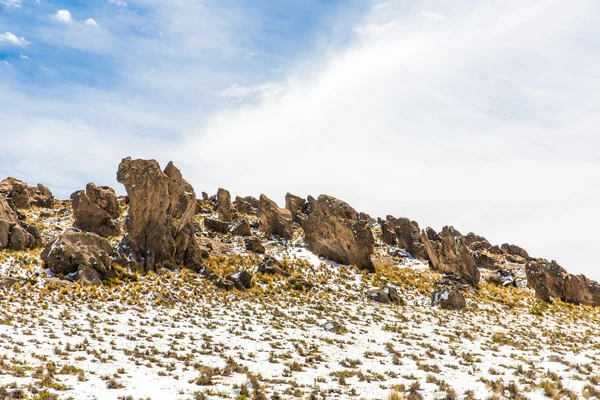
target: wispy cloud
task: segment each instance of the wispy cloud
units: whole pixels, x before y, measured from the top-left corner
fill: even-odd
[[[95,27],[99,25],[98,24],[94,19],[91,18],[89,18],[85,20],[85,23],[86,25]]]
[[[108,0],[109,3],[119,6],[126,7],[127,5],[127,3],[125,1],[121,0]]]
[[[21,8],[22,2],[22,0],[0,0],[0,4],[5,5],[3,6],[10,7]]]
[[[256,100],[264,100],[278,95],[283,89],[282,85],[275,83],[265,83],[261,84],[257,84],[246,86],[235,84],[220,92],[222,97],[233,99],[237,101],[242,101],[247,99]]]
[[[6,32],[4,33],[0,33],[0,43],[6,43],[10,45],[18,46],[22,47],[27,45],[30,43],[23,37],[19,37],[14,34],[11,32]]]

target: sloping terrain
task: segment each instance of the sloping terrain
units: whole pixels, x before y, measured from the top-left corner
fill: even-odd
[[[209,209],[193,217],[199,225],[198,240],[212,249],[204,265],[220,276],[246,270],[253,275],[253,286],[246,290],[225,290],[200,274],[184,268],[161,268],[145,273],[126,266],[117,266],[117,277],[105,280],[103,285],[86,287],[53,277],[40,258],[40,248],[17,251],[5,249],[0,252],[0,275],[5,288],[0,288],[0,396],[11,398],[54,399],[220,399],[276,399],[309,398],[315,399],[520,398],[596,398],[600,392],[600,341],[598,334],[600,316],[596,308],[556,301],[549,303],[537,299],[532,289],[487,283],[484,278],[477,288],[465,289],[466,309],[457,311],[431,307],[431,296],[445,277],[431,270],[427,264],[403,255],[395,245],[390,246],[377,239],[374,256],[375,273],[321,259],[306,248],[302,229],[295,225],[292,239],[288,241],[251,229],[266,247],[266,253],[277,258],[290,276],[255,272],[264,257],[246,250],[243,239],[230,233],[218,234],[201,227],[204,219],[219,216]],[[57,202],[52,209],[31,208],[21,213],[24,221],[39,226],[46,244],[73,225],[70,202]],[[380,304],[366,293],[382,287],[397,288],[402,304]],[[115,247],[121,240],[121,236],[108,238]],[[121,221],[128,211],[123,207]]]

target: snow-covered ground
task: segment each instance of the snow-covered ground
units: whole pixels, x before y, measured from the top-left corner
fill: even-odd
[[[286,246],[275,241],[267,246],[269,252],[285,262],[294,277],[303,277],[315,286],[309,290],[299,290],[282,277],[255,275],[255,288],[245,292],[225,292],[190,271],[160,271],[146,276],[138,275],[104,288],[53,288],[45,282],[46,275],[37,253],[0,252],[0,276],[19,277],[21,284],[10,289],[0,289],[0,397],[16,392],[34,399],[205,399],[281,399],[304,398],[327,399],[385,399],[393,393],[409,399],[498,398],[596,398],[600,389],[600,316],[596,309],[562,304],[545,304],[535,300],[528,289],[483,284],[479,292],[468,296],[468,308],[463,311],[449,311],[430,307],[430,296],[438,276],[416,260],[402,259],[396,265],[378,266],[378,274],[368,274],[318,258],[297,241]],[[246,253],[237,241],[231,240],[232,257],[209,266],[219,272],[256,268],[256,257]],[[406,305],[384,305],[368,301],[365,291],[386,284],[397,286]],[[57,230],[64,225],[63,220],[56,220]]]

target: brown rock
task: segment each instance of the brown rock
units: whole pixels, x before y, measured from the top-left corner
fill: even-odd
[[[278,260],[271,256],[266,256],[263,260],[259,265],[256,272],[264,274],[278,275],[287,277],[291,275],[287,272],[286,272],[282,264]]]
[[[236,289],[241,290],[249,289],[253,286],[252,281],[253,277],[247,272],[243,270],[227,276],[225,280],[233,283]]]
[[[9,288],[10,288],[16,284],[18,283],[18,279],[10,277],[0,277],[0,289]]]
[[[230,231],[233,235],[240,236],[250,236],[251,234],[251,229],[250,225],[248,221],[245,217],[241,217],[231,225],[230,230]]]
[[[561,300],[568,303],[581,304],[591,306],[596,306],[600,305],[600,287],[598,283],[589,279],[582,275],[572,275],[554,261],[549,261],[542,259],[535,259],[527,263],[526,268],[528,287],[535,289],[536,297],[544,301],[549,301],[553,298]]]
[[[372,290],[367,293],[367,297],[371,300],[379,303],[386,304],[394,304],[398,305],[403,303],[403,302],[398,293],[396,288],[391,286],[387,286],[382,289]]]
[[[275,235],[287,240],[292,239],[292,215],[290,211],[286,209],[279,208],[275,202],[271,200],[262,193],[260,200],[258,216],[260,220],[259,230],[268,235]]]
[[[306,210],[307,204],[306,200],[298,196],[294,195],[290,193],[287,193],[285,199],[286,204],[285,208],[291,212],[292,217],[293,221],[299,223],[302,217],[306,215]]]
[[[0,194],[6,197],[10,206],[16,209],[28,209],[33,206],[52,208],[54,203],[54,199],[51,192],[46,186],[39,184],[35,187],[29,186],[24,182],[13,177],[9,177],[0,182]]]
[[[433,307],[439,304],[442,309],[453,310],[460,310],[466,308],[466,301],[464,297],[460,291],[456,288],[452,287],[445,287],[433,293],[431,303]]]
[[[0,249],[6,248],[8,246],[9,242],[9,236],[11,227],[9,223],[7,221],[3,220],[0,219]]]
[[[371,260],[371,256],[374,251],[374,239],[367,222],[358,220],[358,213],[346,203],[327,195],[321,195],[316,202],[312,211],[304,225],[305,240],[309,248],[317,254],[331,260],[344,264],[353,264],[362,269],[374,271],[374,266]]]
[[[154,268],[154,263],[162,265],[194,265],[200,255],[194,236],[194,228],[191,223],[196,210],[197,203],[195,193],[190,184],[184,180],[179,170],[170,162],[163,172],[156,160],[133,160],[129,157],[122,160],[117,175],[117,180],[125,186],[129,199],[129,210],[125,225],[127,235],[124,237],[121,248],[126,258],[135,260],[137,264],[148,270]]]
[[[109,242],[105,239],[97,235],[86,233],[69,231],[64,233],[48,245],[42,252],[41,257],[45,264],[53,273],[63,275],[78,272],[84,275],[87,282],[94,282],[94,275],[89,271],[84,270],[91,269],[95,270],[99,278],[104,279],[117,277],[112,265],[111,255],[115,254]]]
[[[253,215],[257,215],[260,204],[259,200],[251,196],[241,197],[237,196],[233,204],[235,208],[239,213]]]
[[[102,286],[102,281],[99,274],[94,268],[84,267],[78,270],[77,277],[77,282],[83,286]]]
[[[79,229],[106,237],[115,236],[119,234],[120,230],[115,220],[119,215],[119,209],[117,197],[113,189],[105,186],[98,187],[92,183],[88,183],[85,191],[82,190],[74,192],[71,196],[73,210],[74,226]]]
[[[504,252],[513,256],[518,256],[523,258],[527,260],[528,259],[530,258],[529,255],[526,250],[518,246],[506,243],[502,244],[501,248]]]
[[[439,236],[432,228],[427,228],[426,232],[421,235],[423,241],[430,261],[430,264],[433,269],[445,274],[455,274],[462,278],[472,285],[477,286],[479,281],[480,275],[476,265],[475,260],[469,251],[464,237],[456,230],[452,227],[445,226]]]
[[[204,224],[205,228],[211,231],[219,233],[224,234],[228,233],[230,229],[230,224],[219,220],[207,217],[205,217],[204,220]]]
[[[36,247],[36,241],[34,237],[25,229],[19,225],[15,225],[12,229],[10,233],[10,237],[8,245],[9,249],[17,251],[22,251],[26,249]]]
[[[231,222],[233,218],[231,208],[231,197],[230,192],[222,188],[219,188],[217,194],[217,210],[220,220],[227,222]]]
[[[0,195],[0,219],[12,224],[16,224],[18,221],[17,215],[14,210],[10,207],[8,202],[4,197]]]
[[[383,239],[384,243],[391,245],[395,244],[410,253],[412,257],[424,261],[428,260],[428,257],[426,249],[421,238],[420,229],[417,223],[406,218],[395,218],[391,216],[387,216],[385,221],[382,223]]]
[[[246,250],[262,254],[265,252],[265,248],[260,239],[256,237],[251,237],[245,240],[245,246]]]

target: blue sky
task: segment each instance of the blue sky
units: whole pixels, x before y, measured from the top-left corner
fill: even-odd
[[[473,231],[496,243],[511,242],[525,247],[530,254],[556,260],[568,269],[600,279],[597,256],[600,239],[600,134],[600,3],[595,0],[528,0],[484,1],[478,0],[266,1],[102,0],[92,1],[0,0],[0,176],[16,176],[32,183],[43,182],[63,199],[90,181],[124,190],[114,179],[121,157],[155,158],[164,164],[172,159],[198,191],[215,192],[218,186],[228,188],[234,196],[266,194],[281,203],[287,190],[301,195],[329,193],[374,216],[405,216],[436,229],[450,223],[463,232]]]

